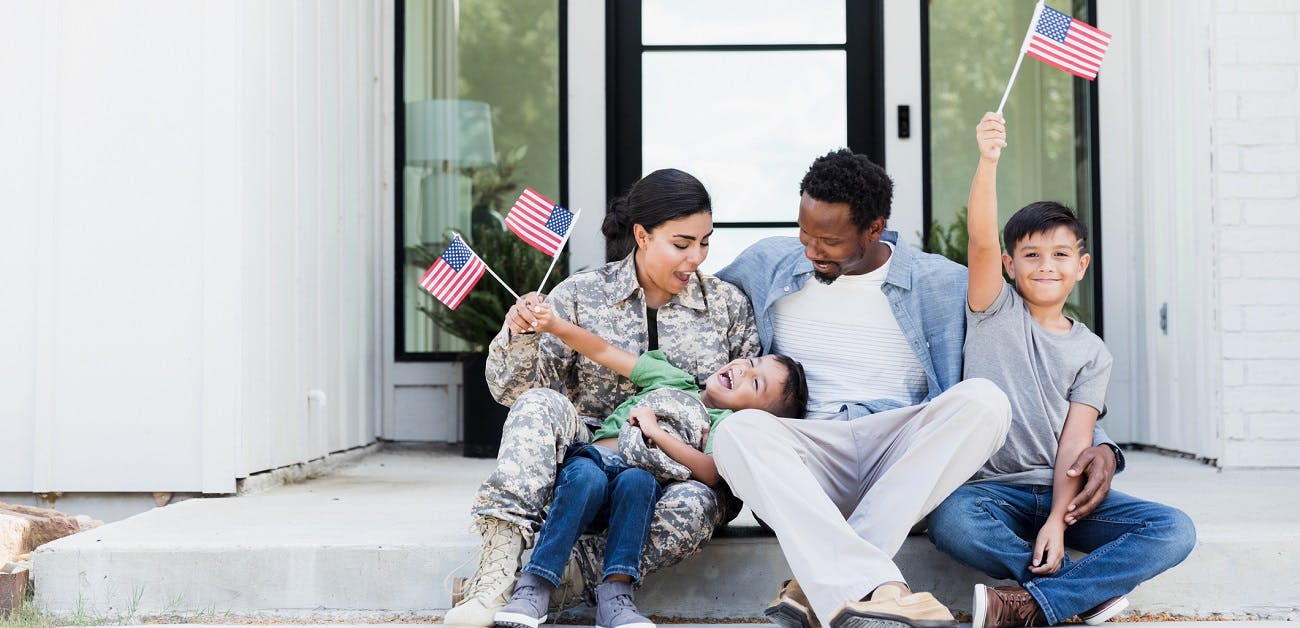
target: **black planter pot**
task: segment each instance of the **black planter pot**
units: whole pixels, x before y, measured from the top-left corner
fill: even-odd
[[[487,357],[486,353],[471,353],[462,355],[463,397],[462,409],[463,437],[463,453],[464,457],[487,458],[495,458],[498,453],[503,427],[509,408],[496,402],[488,387],[484,376]]]

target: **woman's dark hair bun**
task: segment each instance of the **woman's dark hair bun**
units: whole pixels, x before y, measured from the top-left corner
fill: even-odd
[[[606,260],[611,261],[625,257],[636,247],[632,230],[634,225],[639,224],[651,232],[662,223],[703,212],[711,212],[711,199],[703,184],[693,176],[683,171],[669,168],[657,170],[647,175],[633,185],[626,194],[613,200],[609,207],[602,225],[602,232],[606,238]]]
[[[629,222],[626,196],[620,196],[611,201],[604,218],[602,225],[602,233],[608,239],[617,239],[630,233],[632,226]]]

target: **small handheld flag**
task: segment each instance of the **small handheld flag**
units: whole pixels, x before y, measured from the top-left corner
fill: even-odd
[[[456,309],[478,282],[485,272],[489,273],[518,300],[518,295],[470,249],[460,236],[456,235],[448,246],[420,280],[419,285],[452,310]]]
[[[1049,65],[1088,80],[1095,80],[1110,40],[1110,35],[1082,21],[1049,7],[1041,6],[1041,11],[1034,24],[1033,33],[1025,54]]]
[[[569,210],[556,204],[530,188],[526,188],[508,213],[504,222],[508,228],[526,242],[550,256],[554,257],[558,255],[571,230],[575,217]]]
[[[1008,84],[996,111],[1002,112],[1021,65],[1023,58],[1027,55],[1059,69],[1088,80],[1095,80],[1110,40],[1110,35],[1088,24],[1045,5],[1043,0],[1039,0]]]

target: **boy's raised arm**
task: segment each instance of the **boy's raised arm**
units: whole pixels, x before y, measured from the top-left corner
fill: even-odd
[[[980,157],[968,199],[968,270],[969,276],[968,305],[973,312],[985,312],[998,297],[1003,288],[1001,250],[998,240],[998,219],[996,185],[997,165],[1002,149],[1006,147],[1004,120],[1000,114],[985,113],[977,128],[977,141]]]
[[[637,362],[638,356],[612,345],[605,339],[575,324],[555,315],[547,304],[535,305],[534,314],[537,321],[536,330],[542,332],[551,333],[559,338],[572,349],[584,356],[624,377],[630,377]]]

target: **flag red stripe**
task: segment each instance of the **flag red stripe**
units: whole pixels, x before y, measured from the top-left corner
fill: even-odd
[[[1077,48],[1068,43],[1062,44],[1046,37],[1035,36],[1031,41],[1031,46],[1037,44],[1040,48],[1057,51],[1062,56],[1074,57],[1086,62],[1090,62],[1096,65],[1100,65],[1101,57],[1092,55],[1089,51]]]
[[[1075,68],[1080,72],[1096,73],[1099,69],[1099,64],[1087,60],[1067,53],[1059,49],[1037,46],[1031,43],[1028,53],[1033,54],[1041,60],[1050,59],[1057,63]]]
[[[1033,38],[1030,44],[1030,50],[1036,50],[1041,53],[1055,58],[1064,63],[1073,64],[1093,72],[1097,71],[1100,66],[1100,60],[1076,54],[1074,50],[1064,47],[1049,39]]]
[[[1031,48],[1027,54],[1043,62],[1063,70],[1091,79],[1096,76],[1096,70],[1073,63],[1058,56],[1045,53]]]
[[[518,219],[511,214],[507,216],[505,223],[511,230],[531,244],[535,241],[541,242],[552,248],[558,247],[562,239],[544,226],[539,227],[537,223]]]
[[[521,202],[514,205],[508,215],[523,216],[530,220],[544,225],[549,218],[550,212],[550,208],[540,209],[525,205]]]
[[[1067,40],[1075,40],[1097,49],[1103,50],[1109,45],[1110,37],[1099,37],[1089,32],[1077,30],[1072,28],[1067,34]]]
[[[455,309],[465,298],[485,272],[486,266],[475,254],[459,273],[457,272],[441,258],[434,263],[421,280],[420,285],[450,309]]]
[[[1032,48],[1026,53],[1030,56],[1035,58],[1048,65],[1067,72],[1079,77],[1091,80],[1095,78],[1096,73],[1089,73],[1069,67],[1036,53]]]
[[[557,204],[552,201],[531,188],[526,188],[524,192],[521,194],[521,198],[526,197],[538,203],[549,207]]]
[[[515,205],[516,207],[527,208],[544,215],[548,214],[555,205],[545,201],[527,197],[522,195]]]
[[[1092,59],[1099,64],[1104,56],[1105,49],[1098,49],[1090,45],[1084,44],[1067,36],[1064,47],[1078,54],[1079,56]]]
[[[1078,29],[1081,33],[1085,33],[1091,36],[1109,41],[1111,35],[1088,23],[1078,19],[1073,19],[1071,26],[1071,31]]]
[[[457,306],[467,297],[469,293],[483,275],[484,266],[478,258],[475,258],[458,274],[463,276],[455,285],[455,291],[449,295],[449,299],[455,305],[448,305],[452,310]]]
[[[484,265],[476,256],[458,273],[453,273],[448,285],[444,287],[442,296],[436,295],[451,309],[455,309],[466,297],[484,273]]]

